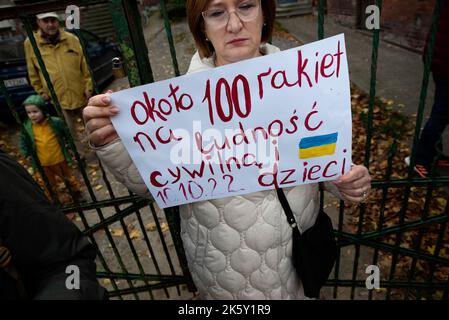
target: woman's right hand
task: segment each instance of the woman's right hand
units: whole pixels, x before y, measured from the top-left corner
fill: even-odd
[[[91,144],[95,147],[99,147],[107,144],[118,138],[118,134],[112,124],[110,117],[118,114],[119,110],[116,106],[112,106],[109,94],[113,91],[109,91],[105,94],[95,95],[89,99],[88,104],[83,111],[83,117],[88,138]]]

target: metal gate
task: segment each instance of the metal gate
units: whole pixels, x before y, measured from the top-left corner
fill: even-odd
[[[403,177],[394,177],[393,166],[401,137],[394,133],[394,128],[386,133],[389,147],[383,159],[372,159],[372,147],[376,137],[375,119],[378,107],[383,104],[376,97],[376,75],[380,30],[374,30],[372,37],[371,86],[367,99],[368,103],[365,117],[366,133],[361,161],[373,172],[377,162],[382,161],[381,172],[376,172],[372,186],[378,195],[377,201],[361,205],[355,210],[340,202],[337,208],[338,216],[335,232],[339,245],[340,255],[324,291],[326,298],[363,299],[356,293],[366,289],[365,265],[379,265],[383,271],[380,283],[381,289],[367,291],[366,299],[447,299],[449,294],[449,255],[447,223],[449,219],[448,195],[441,189],[449,184],[448,175],[417,180],[413,175],[414,154],[422,123],[430,71],[430,62],[441,1],[437,1],[434,13],[430,45],[427,55],[417,116],[414,130],[411,163]],[[110,292],[111,297],[122,299],[176,299],[193,297],[194,287],[189,274],[179,233],[179,213],[176,208],[160,211],[153,202],[129,193],[116,192],[113,184],[99,162],[85,166],[75,151],[77,166],[90,198],[89,202],[63,206],[64,213],[77,213],[80,220],[79,227],[100,249],[98,260],[98,277]],[[0,9],[0,19],[21,18],[42,70],[46,70],[33,37],[31,21],[36,13],[52,10],[64,10],[67,5],[89,6],[107,3],[125,64],[130,86],[136,86],[154,81],[151,64],[153,57],[149,59],[137,1],[112,0],[108,1],[83,0],[73,1],[49,1]],[[165,22],[166,35],[169,45],[174,75],[180,76],[174,41],[165,1],[160,1],[160,10]],[[318,0],[318,40],[324,37],[324,0]],[[48,75],[44,72],[58,115],[64,118]],[[99,197],[99,189],[94,185],[100,178],[108,192]],[[417,194],[422,200],[422,206],[410,206],[410,199],[415,199]],[[10,105],[14,109],[2,80],[0,86]],[[433,205],[436,195],[445,199],[437,208]],[[346,224],[349,219],[357,224],[355,229],[348,229]],[[44,183],[48,184],[45,174],[41,173]],[[377,0],[376,4],[381,8],[383,1]],[[93,171],[100,172],[94,177]],[[165,222],[169,227],[168,233]]]

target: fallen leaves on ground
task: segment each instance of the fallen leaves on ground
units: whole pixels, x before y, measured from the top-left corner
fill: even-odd
[[[145,228],[146,230],[152,232],[157,230],[157,227],[155,222],[152,222],[147,224],[146,223]],[[169,229],[168,223],[164,222],[160,224],[161,231],[163,232],[167,232]]]

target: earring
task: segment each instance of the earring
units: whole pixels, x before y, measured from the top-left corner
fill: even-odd
[[[209,42],[209,40],[206,36],[205,40],[208,42]]]

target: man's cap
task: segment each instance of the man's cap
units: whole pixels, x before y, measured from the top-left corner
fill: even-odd
[[[53,17],[59,20],[59,15],[55,12],[48,12],[44,13],[38,14],[35,16],[39,19],[44,19],[49,17]]]

